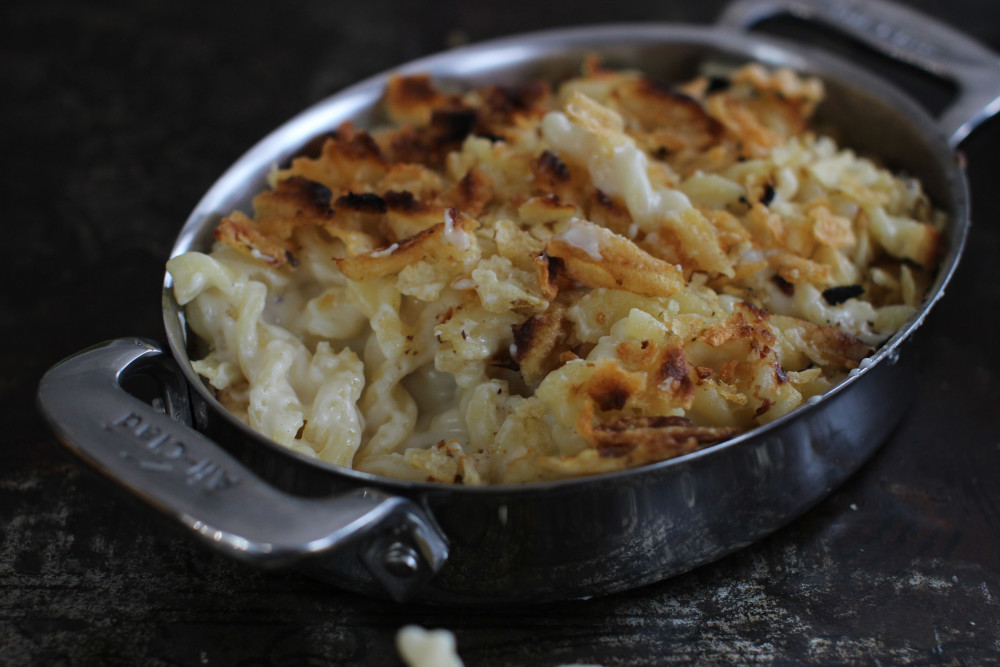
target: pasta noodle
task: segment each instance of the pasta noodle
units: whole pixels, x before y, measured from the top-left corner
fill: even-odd
[[[440,91],[427,76],[395,77],[387,87],[385,104],[392,126],[364,131],[345,123],[314,157],[299,157],[272,174],[271,187],[254,198],[252,214],[236,211],[220,223],[211,253],[188,252],[167,263],[191,332],[207,343],[208,353],[193,364],[225,406],[262,434],[301,454],[341,466],[406,479],[472,484],[528,482],[620,470],[682,455],[776,419],[832,387],[914,314],[934,272],[945,222],[915,180],[899,177],[810,129],[810,118],[824,95],[821,81],[753,64],[731,71],[725,79],[700,77],[668,89],[633,71],[612,71],[589,59],[581,75],[553,89],[546,83],[454,93]]]

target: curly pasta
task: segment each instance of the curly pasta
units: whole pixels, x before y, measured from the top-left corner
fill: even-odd
[[[701,77],[667,89],[635,71],[611,71],[589,59],[581,75],[552,90],[547,83],[448,94],[425,76],[395,77],[388,84],[385,102],[393,126],[363,132],[346,123],[327,141],[318,157],[296,157],[253,202],[253,216],[236,211],[220,223],[212,253],[187,252],[167,263],[190,328],[211,350],[193,366],[216,391],[223,404],[261,433],[303,455],[377,474],[411,479],[476,484],[536,481],[619,470],[679,456],[776,419],[832,387],[916,312],[935,268],[944,220],[914,180],[901,178],[810,129],[810,117],[824,95],[821,81],[750,64],[722,79]]]

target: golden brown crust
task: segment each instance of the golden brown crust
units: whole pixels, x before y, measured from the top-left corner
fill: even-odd
[[[862,360],[872,354],[873,348],[852,334],[833,327],[821,326],[800,319],[783,316],[773,316],[772,320],[779,329],[793,334],[804,343],[805,349],[814,362],[824,366],[847,368],[856,368]]]
[[[624,111],[634,118],[649,135],[649,146],[652,152],[663,156],[682,150],[703,151],[722,139],[724,126],[709,114],[698,100],[677,91],[664,88],[649,79],[641,78],[628,81],[614,89],[613,96]]]
[[[439,91],[428,74],[419,74],[404,76],[392,76],[387,84],[384,98],[386,110],[396,123],[423,126],[428,125],[434,111],[444,105],[457,104],[459,100],[454,96],[450,96]]]
[[[215,230],[218,241],[281,270],[283,279],[301,280],[321,295],[310,301],[308,344],[355,345],[364,336],[334,321],[342,314],[374,329],[364,350],[364,396],[357,404],[368,425],[361,457],[380,447],[387,458],[369,468],[382,475],[395,455],[425,479],[471,483],[539,479],[619,470],[691,452],[783,415],[855,369],[905,314],[921,297],[943,244],[939,215],[920,191],[810,133],[809,122],[823,87],[795,74],[747,67],[718,80],[704,77],[671,89],[637,73],[605,69],[593,58],[555,94],[545,82],[514,88],[488,86],[461,94],[445,92],[424,75],[395,76],[388,83],[385,104],[394,127],[361,131],[346,123],[327,139],[315,157],[299,157],[272,175],[272,188],[253,199],[254,217],[234,212]],[[413,429],[396,443],[369,445],[391,431],[406,432],[413,382],[429,369],[454,376],[456,401],[445,410],[466,420],[469,442],[450,435],[439,441]],[[856,335],[822,324],[848,321]],[[396,408],[398,420],[376,437]],[[329,284],[306,283],[316,272]],[[376,323],[369,311],[389,314]]]
[[[213,233],[216,240],[236,249],[243,254],[263,261],[272,266],[280,266],[290,261],[294,248],[292,244],[286,241],[283,242],[261,232],[254,221],[240,212],[235,212],[230,216],[223,219]]]
[[[564,318],[564,310],[561,306],[555,305],[547,311],[530,317],[522,323],[512,328],[513,338],[512,356],[517,365],[526,384],[535,385],[560,364],[560,353],[568,350],[563,345],[567,337]]]
[[[408,266],[420,261],[430,261],[451,264],[460,264],[467,248],[462,244],[471,243],[471,235],[479,223],[453,208],[445,212],[446,220],[391,245],[370,253],[335,259],[338,267],[345,276],[358,281],[373,278],[379,278],[398,273]]]
[[[289,176],[301,176],[309,180],[321,183],[335,192],[343,190],[363,191],[365,184],[372,182],[385,175],[389,168],[389,163],[382,151],[371,135],[363,131],[356,131],[350,123],[345,123],[337,131],[323,146],[321,155],[315,159],[306,157],[294,158],[288,172]]]
[[[279,266],[288,262],[294,263],[295,245],[292,241],[292,235],[298,228],[331,224],[335,217],[335,212],[331,205],[332,192],[324,185],[300,176],[294,176],[277,183],[275,188],[258,194],[253,201],[255,216],[253,220],[241,214],[235,214],[223,220],[215,231],[215,238],[249,255],[264,259],[273,266]]]
[[[592,234],[595,250],[574,244],[565,237],[555,237],[546,244],[545,252],[550,257],[557,257],[563,260],[566,275],[581,284],[591,288],[627,289],[635,293],[647,296],[669,296],[683,288],[685,282],[680,270],[674,265],[656,258],[644,251],[627,239],[595,225],[590,225],[586,234]]]
[[[566,275],[564,261],[558,257],[553,257],[544,252],[534,256],[534,261],[536,268],[536,275],[539,286],[542,293],[545,298],[551,300],[555,298],[560,288],[561,278]]]
[[[492,180],[478,168],[472,168],[467,171],[465,175],[454,187],[443,194],[442,198],[446,205],[457,208],[467,215],[474,217],[479,216],[493,197]]]
[[[626,459],[628,467],[679,456],[731,438],[739,433],[739,429],[728,427],[694,426],[686,418],[665,416],[623,417],[611,423],[600,425],[594,429],[597,451],[601,457]]]

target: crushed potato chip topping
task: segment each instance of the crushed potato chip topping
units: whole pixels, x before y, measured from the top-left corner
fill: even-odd
[[[214,387],[223,404],[263,434],[307,456],[369,472],[409,479],[471,484],[529,482],[621,470],[689,453],[778,418],[832,387],[900,327],[918,308],[941,252],[944,216],[932,207],[918,182],[898,177],[811,130],[811,116],[824,95],[821,81],[751,63],[724,79],[702,77],[668,88],[634,71],[613,71],[589,58],[580,76],[553,88],[545,83],[445,93],[427,76],[393,77],[383,100],[392,126],[366,132],[346,123],[330,136],[317,157],[299,157],[272,175],[272,187],[253,198],[253,216],[237,211],[220,222],[212,254],[188,252],[168,262],[189,326],[211,349],[194,367]]]

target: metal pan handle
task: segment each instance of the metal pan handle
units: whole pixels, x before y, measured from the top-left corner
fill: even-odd
[[[917,11],[881,0],[734,0],[717,20],[719,24],[745,31],[757,23],[771,17],[786,15],[831,26],[859,40],[891,58],[909,64],[955,84],[957,88],[956,100],[941,115],[938,122],[953,149],[977,126],[1000,111],[1000,56],[968,36]]]
[[[203,542],[232,557],[261,566],[285,565],[354,547],[370,573],[393,599],[410,597],[442,567],[449,551],[444,538],[422,509],[408,499],[366,488],[332,498],[308,499],[285,494],[268,485],[212,441],[182,422],[188,417],[186,384],[170,358],[154,343],[134,338],[116,340],[87,349],[57,364],[44,375],[39,386],[38,406],[59,438],[72,451],[143,500],[189,529]],[[121,382],[138,373],[153,375],[164,384],[165,413],[124,391]]]

